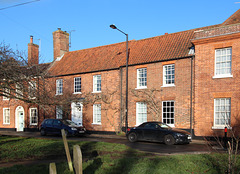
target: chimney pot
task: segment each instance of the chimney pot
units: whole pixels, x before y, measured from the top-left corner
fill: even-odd
[[[165,33],[166,36],[168,33]]]
[[[30,43],[33,43],[33,37],[34,36],[30,35]]]
[[[29,66],[36,65],[39,63],[39,46],[35,44],[33,44],[33,37],[31,34],[30,39],[30,43],[28,45],[28,64]]]
[[[58,30],[61,30],[61,28],[58,28]]]

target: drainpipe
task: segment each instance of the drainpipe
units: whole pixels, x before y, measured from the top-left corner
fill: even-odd
[[[190,129],[191,137],[193,137],[193,61],[195,56],[193,55],[191,58],[191,85],[190,89],[191,87],[190,92]]]

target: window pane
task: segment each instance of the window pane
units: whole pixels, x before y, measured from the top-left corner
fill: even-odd
[[[137,124],[140,124],[147,121],[147,104],[143,102],[137,102],[136,105],[137,109],[136,107],[137,115]]]
[[[101,75],[95,75],[97,76],[93,76],[93,91],[96,92],[100,92],[101,90]]]
[[[219,99],[215,99],[214,103],[215,107],[214,105],[215,111],[215,125],[218,126],[225,126],[230,125],[231,109],[231,103],[230,98],[221,98]]]
[[[163,75],[164,75],[163,78],[163,84],[166,85],[174,84],[175,74],[175,65],[173,64],[169,65],[165,65],[163,68],[163,72],[164,70]]]
[[[33,125],[37,125],[38,119],[37,113],[37,109],[35,108],[31,108],[30,111],[30,124]]]
[[[138,89],[140,87],[146,87],[147,85],[147,69],[145,68],[141,68],[143,69],[137,69],[137,85]]]
[[[215,61],[216,59],[215,68],[215,73],[216,75],[227,74],[231,74],[231,48],[222,48],[224,49],[219,49],[215,50]]]
[[[81,92],[81,77],[78,77],[74,78],[74,92],[76,93]]]
[[[101,104],[94,104],[93,107],[93,123],[97,124],[101,124]]]
[[[164,123],[173,124],[174,124],[174,101],[164,101],[162,105],[163,105],[163,109],[162,118]]]

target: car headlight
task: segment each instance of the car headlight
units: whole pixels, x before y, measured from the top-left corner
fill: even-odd
[[[75,128],[71,128],[71,130],[78,130]]]

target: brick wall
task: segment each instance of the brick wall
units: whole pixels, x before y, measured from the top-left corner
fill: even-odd
[[[136,102],[145,101],[148,95],[152,95],[152,99],[147,100],[148,109],[147,107],[148,113],[147,117],[148,121],[162,121],[162,101],[168,101],[170,100],[175,101],[175,127],[187,129],[191,128],[190,127],[190,98],[191,76],[191,58],[187,59],[181,59],[179,60],[162,62],[150,64],[131,67],[129,67],[129,111],[128,116],[129,120],[129,127],[132,127],[136,125]],[[168,64],[175,64],[175,86],[171,87],[163,87],[163,66]],[[137,89],[137,68],[147,68],[147,89]],[[156,112],[151,112],[156,105],[159,111],[156,115]],[[123,83],[123,91],[125,91],[125,83]],[[125,70],[123,73],[123,79],[125,79]],[[150,104],[154,101],[155,105]],[[139,95],[142,97],[137,97]]]
[[[214,129],[214,98],[231,98],[231,125],[233,128],[236,123],[237,125],[237,119],[239,119],[239,112],[240,92],[239,88],[240,84],[240,58],[240,35],[239,33],[233,37],[230,35],[227,37],[225,36],[213,38],[211,40],[205,39],[197,41],[193,41],[195,45],[196,56],[195,59],[195,111],[194,115],[195,119],[195,124],[194,131],[197,136],[208,136],[213,135],[218,132],[221,132],[223,136],[223,130]],[[233,77],[227,78],[214,78],[215,60],[215,49],[225,48],[228,47],[232,47],[232,73]]]

